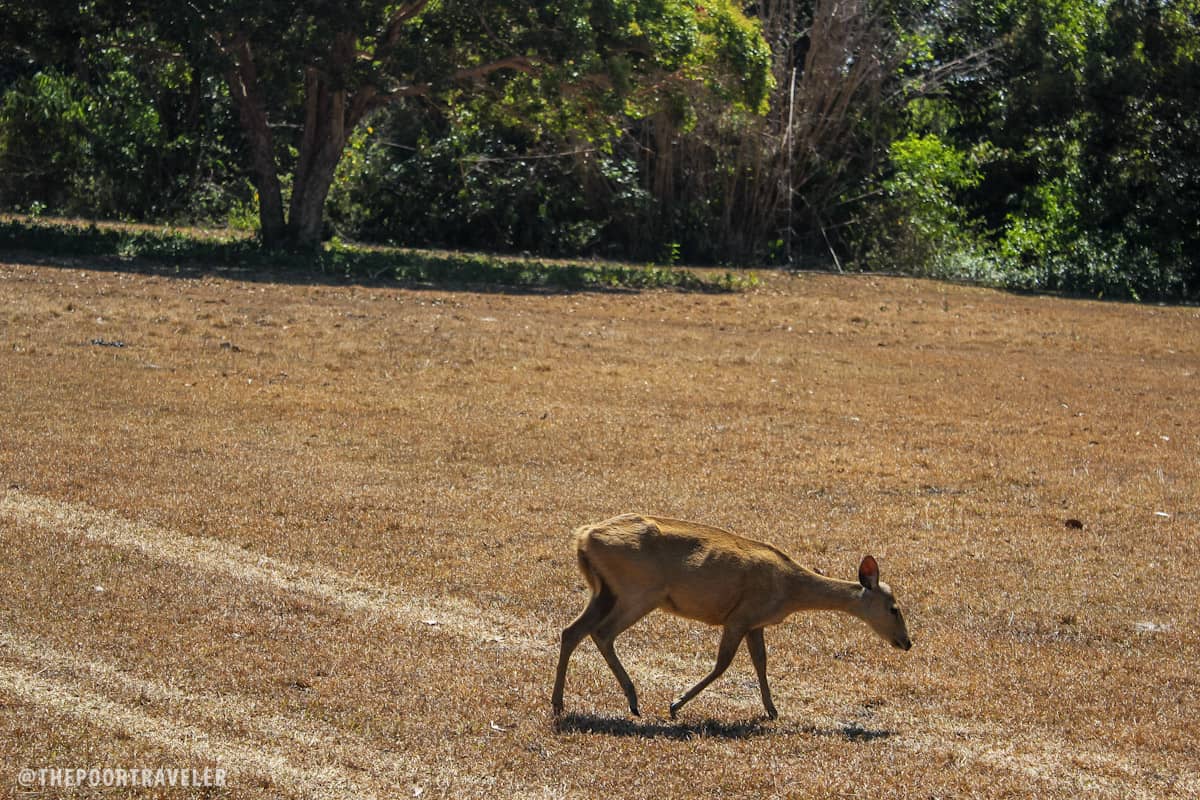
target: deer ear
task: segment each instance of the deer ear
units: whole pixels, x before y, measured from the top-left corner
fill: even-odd
[[[879,585],[879,568],[875,559],[871,555],[866,555],[861,562],[859,569],[859,582],[865,588],[871,590],[877,590]]]

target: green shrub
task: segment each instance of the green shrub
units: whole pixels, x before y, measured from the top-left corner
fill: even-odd
[[[913,274],[994,283],[999,277],[1000,268],[995,255],[961,204],[961,195],[979,184],[981,177],[979,165],[989,151],[985,145],[969,153],[956,149],[934,134],[910,134],[890,144],[887,173],[881,182],[883,199],[872,212],[863,237],[866,267],[870,269],[889,269]]]

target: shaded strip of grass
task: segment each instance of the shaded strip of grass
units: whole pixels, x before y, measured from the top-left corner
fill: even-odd
[[[551,263],[533,259],[521,259],[472,254],[434,254],[398,249],[368,249],[335,242],[314,253],[300,254],[266,250],[254,238],[205,235],[169,229],[155,230],[24,219],[0,220],[0,248],[71,257],[110,257],[133,260],[178,261],[205,265],[339,276],[349,280],[387,280],[433,284],[472,284],[571,290],[671,288],[690,291],[737,291],[757,284],[753,276],[728,273],[711,280],[684,269],[606,264]]]

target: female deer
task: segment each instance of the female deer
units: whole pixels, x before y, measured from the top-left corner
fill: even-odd
[[[657,607],[680,616],[723,627],[716,664],[712,671],[670,705],[671,716],[726,670],[744,638],[757,675],[764,708],[771,719],[778,717],[767,682],[763,629],[800,610],[838,610],[859,617],[884,639],[906,651],[912,646],[904,618],[888,584],[880,583],[878,563],[869,554],[861,562],[858,582],[830,579],[799,566],[776,547],[704,525],[659,517],[624,515],[577,529],[575,539],[579,567],[593,594],[582,614],[563,631],[552,702],[555,715],[562,714],[565,679],[570,656],[583,638],[590,635],[623,689],[633,715],[639,715],[636,691],[614,650],[614,638]]]

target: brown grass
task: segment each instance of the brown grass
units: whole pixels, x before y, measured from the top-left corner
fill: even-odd
[[[335,285],[294,285],[97,271],[80,262],[59,267],[0,264],[0,787],[17,797],[20,767],[225,767],[230,788],[200,793],[217,797],[1192,797],[1199,793],[1196,602],[1190,598],[1200,504],[1200,312],[1193,308],[1149,307],[1019,296],[920,281],[822,276],[772,277],[762,289],[740,295],[481,293]],[[907,610],[916,648],[900,654],[849,617],[801,615],[766,635],[779,722],[765,722],[747,656],[670,722],[667,702],[712,667],[716,631],[655,614],[617,641],[642,697],[643,719],[627,718],[620,690],[592,646],[577,651],[567,684],[567,717],[557,729],[548,712],[557,635],[587,599],[569,543],[573,526],[632,509],[698,519],[778,544],[803,563],[849,579],[863,552],[874,553]],[[191,790],[86,790],[78,796],[195,796]]]

